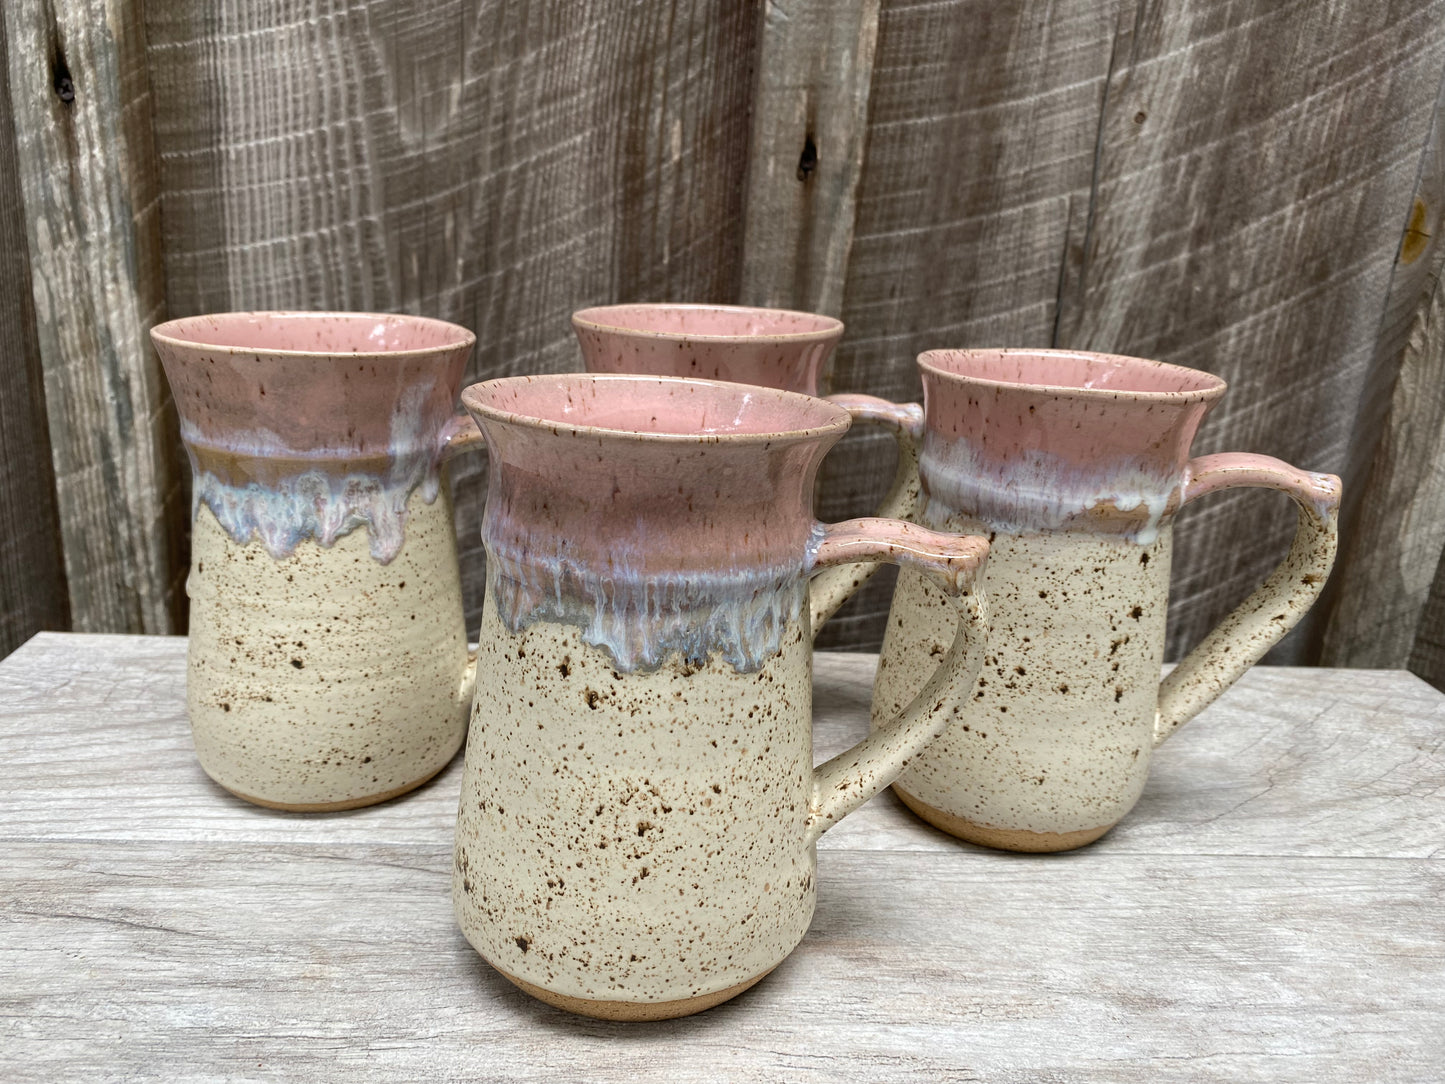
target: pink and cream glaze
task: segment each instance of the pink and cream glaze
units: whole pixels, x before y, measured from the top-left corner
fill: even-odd
[[[588,372],[690,377],[755,385],[818,396],[827,365],[845,329],[840,320],[820,314],[758,307],[679,303],[634,303],[587,308],[574,313],[572,321]],[[883,518],[910,518],[917,500],[917,443],[922,434],[922,408],[917,404],[898,404],[868,395],[842,394],[827,397],[848,411],[854,421],[875,424],[891,432],[898,447],[898,465],[892,485],[875,514]],[[828,570],[814,579],[810,588],[812,622],[815,632],[881,565],[876,561]]]
[[[201,766],[222,785],[253,802],[290,809],[334,809],[369,804],[414,787],[440,769],[461,745],[471,682],[449,499],[445,495],[445,458],[476,430],[454,410],[473,335],[456,325],[413,316],[350,313],[252,312],[180,318],[152,331],[180,415],[182,436],[194,470],[188,705]]]
[[[990,599],[990,648],[963,716],[901,775],[894,789],[921,817],[966,840],[1014,850],[1063,850],[1101,836],[1131,809],[1143,788],[1153,747],[1230,685],[1297,622],[1323,587],[1335,554],[1339,480],[1256,455],[1188,456],[1195,431],[1226,386],[1210,374],[1141,359],[1063,351],[929,351],[918,358],[925,389],[926,428],[921,459],[922,523],[934,529],[987,534],[993,546],[984,584]],[[1159,685],[1165,630],[1174,515],[1183,504],[1212,491],[1240,485],[1271,487],[1292,496],[1299,509],[1299,529],[1290,555],[1269,579]],[[874,702],[874,720],[884,720],[921,685],[931,656],[948,641],[947,610],[930,585],[905,571],[900,577],[881,657]]]
[[[903,522],[871,519],[824,527],[811,517],[811,494],[818,463],[850,423],[846,411],[821,400],[767,388],[666,377],[575,375],[498,380],[468,388],[462,399],[488,440],[491,478],[483,531],[489,565],[477,687],[458,817],[453,895],[459,926],[484,959],[529,993],[573,1011],[618,1019],[654,1019],[700,1011],[757,982],[790,952],[808,927],[816,896],[814,843],[824,830],[892,780],[908,759],[940,732],[981,665],[982,603],[969,588],[988,548],[981,539],[946,537]],[[921,694],[861,744],[815,771],[811,751],[811,630],[806,598],[808,576],[838,564],[880,558],[917,567],[951,602],[955,627]]]

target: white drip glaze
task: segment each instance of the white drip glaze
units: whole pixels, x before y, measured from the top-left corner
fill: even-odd
[[[1022,448],[1006,460],[981,456],[964,440],[946,440],[929,431],[920,462],[922,488],[926,498],[920,522],[925,526],[940,530],[950,517],[961,512],[988,528],[1010,534],[1065,529],[1088,530],[1089,513],[1107,504],[1124,513],[1144,512],[1143,518],[1118,533],[1139,545],[1150,545],[1158,539],[1160,526],[1179,488],[1178,477],[1161,477],[1130,460],[1093,464],[1084,469],[1049,452]]]
[[[592,569],[576,557],[555,553],[560,540],[552,537],[532,538],[529,545],[506,550],[490,537],[487,541],[488,586],[504,625],[514,634],[539,621],[578,626],[584,642],[607,652],[621,672],[657,669],[676,651],[688,662],[700,664],[717,654],[739,672],[755,672],[779,651],[788,628],[795,627],[806,607],[808,571],[813,567],[824,530],[816,524],[804,553],[792,564],[645,574],[627,551],[609,553],[606,570]]]
[[[369,528],[371,557],[386,565],[397,555],[404,541],[407,501],[417,489],[428,505],[438,496],[441,440],[425,440],[421,412],[430,389],[418,387],[405,392],[391,421],[388,449],[392,464],[384,477],[361,472],[333,473],[356,453],[348,449],[293,451],[270,429],[241,431],[223,442],[203,440],[196,428],[182,419],[182,437],[191,455],[194,479],[192,519],[203,502],[233,539],[243,545],[258,537],[270,555],[279,561],[290,556],[301,542],[309,538],[326,548],[360,526]],[[317,464],[269,487],[254,482],[236,486],[199,467],[192,447],[199,444],[252,459],[296,459]]]

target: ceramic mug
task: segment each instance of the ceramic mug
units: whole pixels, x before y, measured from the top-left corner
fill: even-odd
[[[818,396],[822,373],[843,332],[843,324],[835,318],[806,312],[741,306],[679,303],[634,303],[587,308],[574,313],[572,321],[588,372],[679,376],[738,382]],[[847,410],[854,420],[879,425],[891,431],[898,446],[898,462],[893,481],[875,515],[886,518],[911,518],[917,498],[917,443],[922,433],[922,408],[916,403],[898,404],[868,395],[843,394],[826,397]],[[815,578],[809,590],[813,629],[818,630],[881,566],[881,562],[863,562],[828,570]]]
[[[151,333],[174,395],[193,472],[187,702],[198,759],[218,784],[257,805],[300,811],[340,810],[382,801],[420,785],[448,763],[463,739],[475,670],[468,658],[446,459],[457,445],[480,442],[473,425],[455,414],[456,398],[474,336],[462,327],[422,317],[352,313],[248,312],[182,318],[158,325]]]
[[[921,458],[922,523],[935,529],[988,535],[993,552],[983,582],[991,603],[989,658],[960,718],[899,777],[894,792],[923,819],[967,841],[1010,850],[1056,852],[1097,840],[1131,809],[1143,789],[1152,749],[1221,693],[1295,625],[1319,593],[1334,561],[1340,482],[1333,476],[1303,472],[1268,456],[1233,454],[1188,457],[1196,428],[1225,391],[1224,381],[1203,372],[1136,358],[1047,350],[939,350],[920,355],[927,418]],[[1298,505],[1298,530],[1288,557],[1263,584],[1160,683],[1175,512],[1208,493],[1243,486],[1281,490]],[[949,641],[949,608],[927,582],[905,571],[900,578],[883,644],[873,706],[874,722],[883,722],[927,680],[930,654]]]
[[[744,991],[775,967],[802,938],[815,907],[815,842],[830,826],[890,782],[908,759],[940,733],[981,666],[984,605],[970,587],[988,548],[982,539],[943,536],[903,522],[869,518],[823,527],[810,514],[818,463],[850,424],[847,411],[827,401],[773,389],[690,379],[575,374],[497,380],[469,387],[462,400],[486,435],[491,476],[483,528],[488,578],[480,636],[479,671],[457,824],[453,897],[459,926],[479,954],[516,985],[552,1005],[605,1019],[661,1019],[700,1011]],[[948,598],[955,628],[920,692],[874,735],[815,770],[811,742],[811,634],[806,581],[820,570],[860,560],[888,560],[914,568]]]

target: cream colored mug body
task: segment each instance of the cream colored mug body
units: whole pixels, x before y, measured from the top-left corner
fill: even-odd
[[[921,356],[926,417],[920,468],[923,498],[919,522],[935,530],[982,534],[992,542],[991,558],[983,578],[991,615],[988,658],[959,719],[897,779],[894,790],[923,819],[970,842],[1020,851],[1063,851],[1098,839],[1132,808],[1143,789],[1153,749],[1233,682],[1300,619],[1321,589],[1335,556],[1339,479],[1303,472],[1263,455],[1188,456],[1195,429],[1226,387],[1210,374],[1140,359],[1059,351],[930,351]],[[1299,509],[1297,536],[1284,564],[1160,683],[1175,512],[1187,502],[1233,486],[1259,486],[1287,493]],[[902,571],[883,642],[873,707],[876,724],[915,694],[950,635],[947,606],[926,581]]]
[[[462,395],[489,442],[491,473],[484,527],[488,572],[477,687],[458,816],[453,896],[459,926],[483,958],[517,985],[551,1004],[600,1018],[657,1019],[697,1012],[733,996],[768,974],[804,936],[816,901],[814,841],[836,821],[893,780],[903,763],[948,725],[948,709],[972,684],[982,657],[983,607],[969,587],[988,547],[981,539],[945,537],[897,520],[865,519],[824,527],[811,517],[812,480],[823,455],[850,423],[847,412],[822,400],[771,389],[675,378],[581,375],[500,380],[474,386]],[[949,599],[954,628],[921,693],[863,743],[815,770],[812,763],[809,577],[841,563],[882,559],[915,567]]]
[[[458,444],[478,441],[474,426],[455,415],[455,401],[474,336],[456,325],[412,316],[350,313],[255,312],[200,316],[164,322],[152,334],[174,395],[193,472],[187,703],[197,755],[204,770],[220,785],[255,804],[295,811],[329,811],[371,804],[412,789],[442,769],[462,744],[472,686],[445,460]]]

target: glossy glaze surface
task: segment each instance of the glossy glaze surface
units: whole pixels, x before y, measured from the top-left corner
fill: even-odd
[[[181,416],[182,435],[194,469],[187,703],[198,757],[212,778],[250,802],[296,810],[329,810],[368,804],[411,789],[439,770],[461,745],[471,690],[455,540],[442,463],[459,428],[454,403],[473,335],[460,327],[418,317],[369,314],[276,312],[219,314],[169,321],[152,332]]]
[[[193,502],[205,505],[238,543],[259,539],[274,558],[287,557],[302,540],[313,539],[325,547],[359,527],[369,532],[372,556],[386,563],[401,548],[411,493],[418,491],[428,503],[436,498],[440,462],[455,415],[455,396],[474,337],[463,328],[424,318],[380,314],[282,313],[219,314],[179,319],[156,326],[152,334],[182,419],[182,436],[193,466]]]
[[[1082,845],[1103,834],[1132,808],[1143,788],[1153,747],[1222,691],[1293,626],[1318,594],[1333,560],[1339,480],[1301,472],[1263,456],[1188,457],[1195,430],[1225,386],[1211,375],[1140,359],[1064,351],[930,351],[919,358],[925,386],[926,430],[920,468],[923,525],[941,530],[986,533],[993,545],[983,584],[991,602],[990,652],[963,714],[938,741],[910,765],[894,785],[905,802],[937,826],[971,841],[1016,850],[1060,850]],[[1263,485],[1290,494],[1301,511],[1296,545],[1274,576],[1178,668],[1161,694],[1159,682],[1166,623],[1174,512],[1186,501],[1230,485]],[[950,634],[943,601],[920,576],[901,574],[883,646],[874,702],[875,723],[915,692]]]
[[[480,954],[514,983],[557,1006],[610,1019],[657,1019],[700,1011],[755,983],[789,953],[807,929],[816,898],[814,843],[825,830],[894,779],[904,763],[948,724],[947,708],[970,687],[981,661],[982,605],[968,594],[988,546],[980,540],[947,538],[895,520],[862,520],[824,528],[811,515],[812,480],[826,450],[848,426],[848,413],[822,400],[757,386],[645,376],[581,375],[499,380],[468,388],[462,397],[487,439],[492,470],[483,536],[490,557],[477,683],[458,820],[453,898],[459,926]],[[926,695],[884,724],[882,732],[815,771],[812,764],[808,577],[817,569],[880,557],[927,569],[954,601],[955,633]]]
[[[820,314],[756,307],[674,303],[637,303],[595,307],[575,312],[572,321],[588,372],[638,374],[713,379],[818,395],[826,366],[844,330],[841,321]],[[918,404],[896,404],[869,395],[829,395],[830,400],[845,408],[855,421],[879,425],[891,432],[899,450],[894,480],[875,515],[886,518],[912,517],[918,495],[917,444],[922,432],[922,412]],[[881,567],[876,562],[828,570],[814,579],[810,592],[810,611],[814,633]]]

